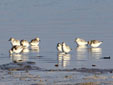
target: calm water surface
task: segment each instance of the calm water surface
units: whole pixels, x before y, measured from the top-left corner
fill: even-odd
[[[59,67],[56,67],[61,69],[66,68],[70,69],[71,68],[77,68],[86,67],[91,68],[93,63],[94,64],[95,64],[97,68],[112,68],[113,62],[113,9],[113,1],[111,0],[1,0],[0,3],[0,56],[0,64],[6,64],[12,62],[12,60],[8,52],[11,47],[11,45],[9,41],[8,41],[11,36],[20,40],[25,39],[29,41],[34,38],[38,36],[41,40],[40,45],[40,51],[38,52],[33,52],[31,51],[27,54],[21,54],[25,57],[25,61],[35,61],[38,66],[44,68],[50,69],[50,68],[54,69],[55,68],[56,70],[55,64],[59,64]],[[103,43],[100,47],[96,48],[92,48],[88,47],[84,48],[78,47],[74,41],[75,37],[79,37],[84,39],[88,41],[94,39],[98,40],[103,41]],[[68,54],[62,57],[59,57],[56,48],[56,46],[58,42],[66,42],[72,49],[72,51]],[[111,59],[101,59],[101,57],[105,57],[106,56],[111,56]]]

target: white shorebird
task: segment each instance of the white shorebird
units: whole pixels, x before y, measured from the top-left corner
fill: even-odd
[[[89,43],[88,44],[92,47],[96,47],[100,46],[103,42],[104,41],[92,40],[87,42]]]
[[[58,42],[57,47],[58,52],[63,52],[62,44],[60,42],[59,44]]]
[[[76,38],[75,41],[76,42],[78,46],[84,46],[88,44],[88,42],[83,39],[79,38]]]
[[[14,38],[10,38],[9,41],[11,42],[12,46],[19,45],[20,45],[20,41]]]
[[[30,44],[32,45],[30,46],[38,46],[40,41],[40,38],[37,37],[37,38],[31,40]]]
[[[29,51],[29,49],[24,47],[22,51],[22,53],[28,53]]]
[[[28,48],[29,46],[29,42],[26,40],[21,40],[20,43],[23,47]]]
[[[62,44],[63,52],[68,53],[72,50],[68,45],[67,46],[65,42],[62,42]]]
[[[23,46],[15,45],[17,46],[13,46],[9,51],[10,54],[15,53],[17,54],[22,52],[23,48]]]

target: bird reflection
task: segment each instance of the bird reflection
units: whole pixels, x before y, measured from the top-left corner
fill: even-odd
[[[87,57],[88,53],[88,49],[87,46],[77,46],[75,50],[76,50],[76,56],[77,60],[86,60],[88,56]]]
[[[59,66],[63,66],[64,68],[68,66],[70,62],[71,56],[70,54],[60,53],[58,53],[58,62]]]
[[[90,56],[91,56],[96,59],[100,59],[102,55],[102,48],[89,48],[89,50]]]
[[[39,46],[31,46],[31,51],[34,52],[39,52],[40,51]]]
[[[14,62],[19,63],[20,62],[24,62],[28,61],[28,56],[20,54],[11,54],[10,57],[13,63]]]

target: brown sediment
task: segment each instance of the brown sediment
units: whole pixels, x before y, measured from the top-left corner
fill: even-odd
[[[41,68],[37,66],[36,67],[34,62],[24,62],[22,63],[12,63],[0,65],[0,69],[3,70],[15,71],[22,70],[26,70],[24,71],[28,70],[26,71],[31,70],[44,71],[58,72],[61,72],[59,71],[64,72],[75,72],[73,71],[78,72],[92,73],[108,73],[106,72],[112,73],[113,71],[113,69],[107,69],[93,68],[80,68],[66,69],[49,69]],[[55,66],[57,66],[56,64]]]

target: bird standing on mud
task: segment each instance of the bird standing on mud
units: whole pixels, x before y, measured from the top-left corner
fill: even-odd
[[[103,42],[103,41],[94,40],[90,40],[89,42],[88,40],[88,44],[92,47],[96,47],[100,46]]]
[[[88,44],[88,42],[83,39],[79,38],[76,38],[75,41],[77,44],[77,46],[84,46]]]
[[[67,46],[65,42],[62,42],[62,46],[63,50],[62,48],[63,52],[68,53],[72,50],[68,45]]]
[[[59,43],[58,42],[57,47],[58,52],[63,52],[62,45],[63,44]]]
[[[9,51],[10,54],[14,53],[18,53],[17,54],[22,52],[23,48],[23,46],[15,45],[17,46],[13,46]]]
[[[40,41],[40,38],[37,37],[37,38],[31,40],[30,45],[33,46],[38,46]]]
[[[21,40],[20,43],[23,47],[28,48],[29,46],[29,42],[26,40]]]
[[[12,46],[19,45],[20,45],[20,40],[14,39],[16,38],[10,38],[9,41],[11,42]]]

